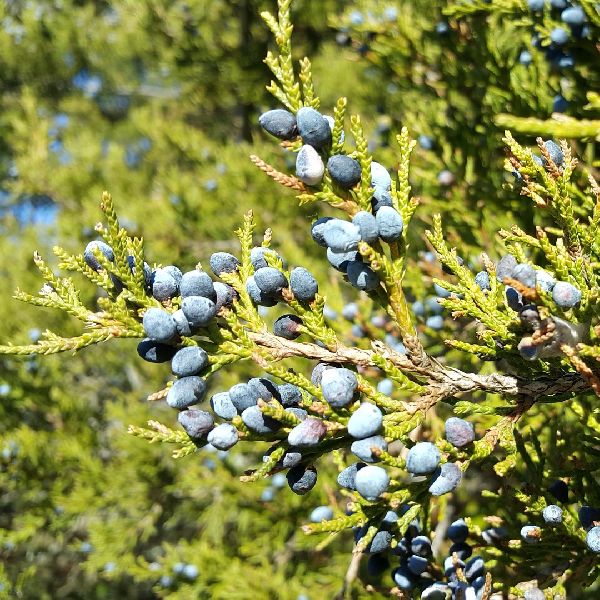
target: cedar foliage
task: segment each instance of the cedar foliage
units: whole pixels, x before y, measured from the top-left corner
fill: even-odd
[[[517,584],[534,579],[563,597],[593,597],[598,562],[587,554],[573,505],[564,531],[538,546],[523,546],[518,539],[519,526],[536,518],[549,498],[545,488],[554,477],[568,478],[576,503],[600,504],[596,480],[597,426],[594,394],[597,378],[597,188],[589,184],[598,132],[593,92],[588,94],[590,115],[582,109],[582,97],[594,88],[593,45],[589,39],[572,74],[571,121],[547,119],[558,76],[537,55],[528,72],[543,84],[532,86],[515,62],[515,50],[530,37],[530,18],[520,2],[428,4],[425,9],[399,5],[397,21],[357,29],[371,40],[357,66],[373,83],[343,90],[351,97],[350,109],[365,116],[345,121],[348,151],[354,151],[364,171],[357,193],[342,197],[329,185],[303,192],[297,209],[289,191],[277,187],[244,157],[253,152],[285,173],[290,167],[253,125],[257,109],[270,103],[261,91],[267,76],[244,43],[242,15],[252,22],[252,40],[266,40],[255,16],[261,5],[219,3],[219,10],[176,3],[125,3],[117,8],[94,3],[5,5],[2,40],[6,65],[3,125],[5,203],[13,210],[3,216],[6,285],[33,291],[41,285],[26,254],[32,248],[63,244],[55,263],[34,262],[59,295],[18,293],[19,299],[63,311],[98,326],[81,335],[71,318],[3,302],[3,338],[23,344],[2,350],[26,355],[75,350],[114,337],[142,336],[138,310],[152,305],[139,280],[126,272],[126,252],[142,258],[142,233],[153,262],[191,268],[217,249],[234,250],[231,232],[247,207],[253,207],[260,227],[273,226],[273,242],[289,261],[313,268],[331,305],[339,310],[355,294],[328,270],[309,239],[307,216],[317,214],[315,200],[349,212],[369,203],[368,165],[372,154],[383,164],[399,167],[395,199],[409,227],[401,246],[386,253],[360,248],[368,262],[382,264],[386,290],[393,303],[391,332],[402,337],[414,356],[419,349],[415,328],[429,357],[480,377],[472,388],[437,389],[409,360],[391,364],[376,353],[369,358],[399,386],[391,401],[372,388],[382,371],[366,371],[362,391],[392,414],[385,436],[405,442],[415,426],[469,470],[452,500],[416,501],[427,532],[451,514],[471,516],[475,537],[488,524],[504,523],[513,542],[484,550],[497,589],[516,597],[524,594]],[[203,452],[173,461],[161,445],[151,446],[124,434],[127,423],[138,436],[175,443],[181,456],[196,451],[160,401],[142,405],[139,400],[165,386],[166,371],[141,364],[130,341],[121,340],[68,357],[2,359],[2,531],[3,594],[24,597],[286,597],[334,595],[350,561],[348,534],[317,542],[298,531],[313,505],[335,505],[337,522],[309,528],[320,532],[376,520],[378,513],[354,498],[354,516],[343,516],[345,501],[333,482],[340,457],[325,456],[319,463],[321,484],[305,499],[281,489],[271,502],[263,484],[240,484],[235,477],[260,463],[266,445],[253,443],[222,456]],[[501,241],[521,260],[531,260],[576,283],[584,293],[580,309],[563,314],[543,292],[531,298],[548,312],[589,325],[587,342],[555,359],[524,363],[515,349],[522,333],[498,286],[485,296],[476,290],[471,271],[457,263],[453,245],[498,256]],[[306,62],[301,96],[284,86],[282,100],[314,103],[322,80],[321,109],[333,114],[341,131],[345,102],[334,103],[335,84],[325,81],[336,47],[314,42],[324,36],[325,11],[299,2],[300,35],[314,56],[315,93],[311,93]],[[360,337],[340,320],[324,321],[322,300],[307,311],[291,301],[289,306],[303,316],[308,335],[330,350],[339,343],[367,352],[372,339],[383,336],[369,322],[382,297],[360,298]],[[126,229],[120,230],[110,196],[103,196],[104,228],[96,228],[115,247],[123,244],[114,266],[127,291],[118,295],[107,272],[89,273],[79,255],[99,216],[94,198],[109,187]],[[255,339],[243,344],[242,328],[261,333],[264,319],[246,301],[227,318],[227,327],[242,337],[213,363],[214,370],[261,347]],[[565,165],[560,171],[540,167],[532,158],[526,133],[569,138],[580,163],[576,166],[564,145]],[[410,300],[426,299],[434,279],[456,294],[441,303],[448,309],[443,331],[433,331],[408,312]],[[443,419],[452,413],[473,415],[480,438],[471,451],[456,452],[441,440]],[[435,85],[428,95],[411,76],[416,55],[419,64],[439,71],[447,97]],[[245,366],[221,369],[210,380],[215,391],[257,373]],[[31,206],[59,213],[55,222],[33,228],[22,217]],[[364,573],[345,592],[362,597],[365,583],[387,598],[391,583],[370,581]],[[435,150],[416,149],[403,127],[434,136]],[[423,228],[451,277],[421,253]],[[367,139],[388,129],[400,133],[397,145],[368,146]],[[432,26],[444,7],[453,39],[436,39]],[[510,147],[508,168],[521,171],[525,183],[519,188],[503,170],[502,146]],[[496,370],[524,386],[517,395],[488,376]],[[564,387],[546,394],[525,389],[532,379]],[[436,175],[443,166],[451,169],[457,184],[441,189]],[[249,251],[253,222],[248,216],[241,231],[242,255]],[[175,574],[181,562],[199,567],[195,580]],[[422,397],[436,400],[411,412],[398,408]],[[210,43],[222,22],[234,24],[232,34]],[[72,279],[55,280],[54,266],[80,273]],[[410,500],[410,488],[400,481],[394,502]],[[372,106],[393,117],[380,130]],[[330,24],[344,28],[351,10],[331,17]],[[481,94],[474,94],[462,75],[471,70]],[[307,361],[294,360],[290,365],[308,376]],[[29,331],[33,322],[61,337]],[[402,91],[380,94],[392,79]],[[598,26],[587,3],[592,39]],[[508,133],[503,142],[500,127],[510,127],[520,144]],[[391,455],[383,460],[395,468],[403,465]],[[280,2],[280,24],[290,3]],[[238,142],[253,132],[252,146]],[[328,415],[342,426],[346,416]]]

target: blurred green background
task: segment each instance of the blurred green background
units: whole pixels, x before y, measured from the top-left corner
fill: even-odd
[[[9,297],[16,287],[33,292],[41,286],[31,259],[34,248],[51,261],[54,243],[78,253],[93,238],[101,190],[111,191],[124,226],[146,240],[147,261],[189,269],[216,250],[236,251],[234,232],[246,210],[253,207],[261,230],[274,229],[274,246],[292,263],[312,268],[335,311],[354,296],[328,268],[309,236],[310,219],[320,213],[318,207],[299,208],[292,194],[278,187],[250,163],[253,153],[282,170],[289,170],[295,160],[257,128],[259,113],[277,104],[264,90],[271,77],[261,61],[272,43],[258,13],[275,9],[274,2],[251,0],[6,0],[0,7],[0,342],[29,343],[44,329],[77,334],[78,327],[62,315],[17,303]],[[165,447],[153,446],[126,434],[127,424],[143,425],[151,418],[175,427],[174,411],[145,399],[168,381],[168,368],[145,364],[137,358],[134,342],[123,341],[85,350],[74,360],[70,355],[19,360],[0,357],[0,597],[36,599],[270,598],[296,600],[334,597],[350,562],[351,534],[319,549],[298,530],[316,505],[345,502],[336,492],[334,465],[322,465],[318,488],[305,498],[296,497],[277,481],[243,486],[238,475],[260,460],[262,449],[197,454],[175,462]],[[565,50],[575,66],[561,66],[531,36],[550,27],[557,14],[530,17],[520,1],[507,14],[452,3],[430,0],[370,1],[297,0],[293,7],[296,57],[310,56],[323,112],[332,114],[337,96],[348,96],[350,113],[361,113],[376,160],[394,167],[394,134],[404,124],[419,141],[413,164],[413,186],[423,203],[413,241],[408,286],[415,299],[426,295],[419,252],[427,249],[419,234],[435,211],[442,211],[453,243],[460,239],[475,260],[482,247],[496,254],[495,230],[516,221],[530,228],[535,217],[515,191],[510,174],[504,173],[501,135],[507,118],[524,143],[545,132],[513,117],[548,119],[556,108],[566,117],[598,119],[598,85],[596,23]],[[569,135],[579,156],[592,165],[596,162],[594,137],[574,130]],[[211,379],[214,392],[256,372],[247,368]],[[353,597],[381,597],[356,585]],[[457,511],[469,504],[467,491],[457,499]],[[84,287],[87,301],[93,303],[96,290]],[[533,55],[529,65],[522,60],[523,50]],[[447,170],[453,175],[450,184],[439,174]]]

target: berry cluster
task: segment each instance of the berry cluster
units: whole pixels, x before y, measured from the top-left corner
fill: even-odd
[[[236,296],[234,287],[215,281],[204,271],[196,270],[182,274],[178,267],[170,266],[150,272],[147,287],[155,299],[164,304],[163,308],[153,307],[145,311],[142,322],[147,337],[138,346],[138,354],[147,361],[157,363],[171,360],[171,371],[177,378],[169,390],[166,399],[168,405],[179,410],[178,421],[190,438],[198,445],[210,444],[220,450],[228,450],[238,442],[240,434],[233,421],[249,434],[266,437],[286,435],[287,448],[275,468],[288,469],[287,480],[290,488],[297,494],[305,494],[316,484],[317,469],[308,458],[331,431],[331,424],[302,408],[303,396],[300,388],[290,383],[276,384],[266,378],[255,378],[246,383],[238,383],[225,392],[213,394],[210,404],[214,414],[191,407],[203,402],[207,387],[205,376],[210,363],[208,353],[198,345],[181,345],[201,332],[216,318],[221,307],[230,305]],[[256,246],[249,254],[254,273],[245,282],[246,291],[256,305],[271,306],[282,299],[282,291],[288,289],[301,302],[311,302],[317,294],[318,286],[313,276],[304,268],[294,268],[288,278],[284,272],[269,265],[267,256],[283,265],[281,257],[273,250]],[[376,405],[363,401],[346,422],[347,436],[353,452],[361,459],[374,463],[373,447],[386,448],[385,440],[380,434],[384,415]],[[359,399],[357,378],[354,372],[345,368],[336,368],[320,363],[313,372],[312,384],[320,387],[323,398],[333,410],[346,409]],[[389,480],[387,473],[381,467],[373,467],[359,477],[358,490],[366,498],[374,500],[386,490]],[[290,340],[298,336],[301,320],[294,315],[285,315],[275,320],[274,334]],[[211,255],[210,267],[217,276],[239,270],[240,262],[232,255],[221,252]],[[113,250],[103,242],[92,242],[86,250],[85,261],[97,271],[103,267],[96,257],[100,251],[109,262],[114,260]],[[280,413],[277,419],[265,413],[265,404]],[[168,308],[180,303],[181,307],[171,313]],[[219,425],[215,421],[215,416],[223,420]]]
[[[402,235],[404,224],[401,214],[393,207],[390,192],[392,180],[386,168],[377,162],[371,162],[372,212],[360,211],[354,215],[351,222],[340,219],[324,217],[312,224],[312,236],[315,242],[327,249],[327,258],[332,266],[345,274],[352,285],[360,290],[371,291],[379,287],[379,278],[369,265],[365,264],[358,250],[361,241],[371,244],[381,239],[386,242],[397,242]],[[296,166],[296,176],[306,185],[315,186],[321,183],[326,172],[334,184],[344,190],[349,190],[361,182],[361,167],[359,161],[349,155],[337,154],[329,156],[326,167],[320,154],[328,150],[332,142],[333,118],[322,115],[312,107],[301,107],[295,116],[291,112],[281,109],[271,110],[261,115],[259,122],[267,132],[283,140],[290,141],[300,135],[303,144],[297,155]]]
[[[556,529],[562,526],[565,510],[556,504],[547,504],[540,513],[543,521],[543,526],[528,524],[523,526],[520,533],[522,540],[528,544],[537,544],[543,539],[543,527]],[[600,552],[600,509],[587,505],[581,505],[577,512],[579,524],[586,532],[586,543],[589,550],[596,553]],[[548,487],[548,491],[561,505],[570,503],[568,485],[562,480],[556,480]]]
[[[217,416],[226,421],[232,421],[238,414],[249,431],[258,434],[271,434],[276,432],[285,424],[263,414],[258,405],[259,401],[270,402],[274,401],[281,406],[288,415],[288,420],[305,419],[307,415],[306,411],[300,408],[302,400],[302,392],[298,387],[288,383],[277,385],[265,378],[254,378],[245,383],[240,383],[233,386],[226,392],[220,392],[212,396],[210,403],[212,409]],[[214,446],[224,450],[234,445],[238,438],[236,429],[230,423],[219,425],[208,436],[207,441]],[[227,444],[220,438],[227,432]]]
[[[413,593],[418,589],[422,599],[439,600],[464,598],[478,600],[483,597],[486,584],[486,570],[483,557],[473,555],[472,547],[466,543],[469,532],[468,527],[463,519],[456,520],[448,527],[446,535],[452,543],[441,569],[435,562],[430,538],[423,534],[419,521],[415,519],[410,521],[404,534],[394,539],[400,517],[409,511],[407,505],[398,512],[390,510],[385,514],[376,533],[369,532],[369,526],[355,527],[355,543],[363,545],[365,553],[369,555],[367,569],[370,576],[376,578],[381,576],[390,569],[392,557],[398,557],[400,565],[390,571],[392,579],[400,591]],[[363,544],[367,535],[369,542]]]
[[[240,432],[229,422],[238,417],[249,432],[259,435],[275,434],[284,424],[295,424],[306,419],[308,413],[300,407],[302,392],[297,386],[287,383],[278,386],[268,379],[255,378],[246,383],[235,384],[230,390],[213,395],[210,402],[214,415],[226,422],[216,424],[214,416],[210,412],[189,408],[202,402],[207,390],[206,377],[210,363],[208,353],[198,345],[186,345],[185,340],[202,333],[218,315],[222,307],[229,307],[238,295],[232,286],[212,279],[206,272],[197,269],[184,274],[174,265],[150,272],[148,287],[154,298],[164,304],[163,308],[149,308],[144,314],[142,323],[147,337],[138,346],[138,354],[147,361],[156,363],[171,361],[171,371],[177,378],[169,390],[166,399],[168,405],[179,410],[178,421],[192,440],[199,445],[209,444],[220,450],[228,450],[238,442]],[[293,269],[288,277],[280,270],[268,265],[267,255],[282,263],[281,257],[274,251],[265,247],[254,247],[249,255],[254,273],[246,279],[245,286],[250,298],[258,306],[272,306],[282,299],[281,292],[288,287],[298,301],[312,302],[318,290],[317,282],[308,270],[300,267]],[[210,258],[210,266],[216,276],[237,272],[240,264],[236,256],[223,252],[216,252]],[[274,322],[274,334],[292,340],[301,333],[297,330],[302,321],[295,315],[283,315]],[[265,414],[258,406],[259,402],[274,402],[286,412],[287,421],[279,422]],[[105,244],[99,246],[109,260],[111,255],[110,247]],[[181,303],[181,308],[171,312],[166,308]]]
[[[206,391],[205,375],[210,363],[208,353],[198,345],[181,345],[183,340],[201,332],[217,315],[220,308],[231,303],[237,294],[231,286],[213,281],[207,273],[197,270],[182,274],[175,266],[155,270],[149,279],[154,298],[170,305],[180,295],[181,308],[171,312],[165,308],[150,308],[144,313],[143,326],[147,337],[138,347],[139,355],[151,362],[171,361],[171,371],[177,378],[166,395],[167,404],[179,411],[178,421],[194,443],[201,445],[208,443],[219,450],[228,450],[239,441],[239,428],[251,435],[284,438],[283,451],[274,469],[288,469],[287,480],[292,492],[306,494],[316,484],[317,472],[312,459],[319,455],[319,447],[325,438],[334,439],[341,445],[347,444],[360,461],[343,470],[338,480],[341,486],[356,491],[368,501],[374,501],[388,490],[390,480],[385,468],[368,463],[379,462],[381,453],[388,450],[383,434],[384,414],[380,407],[370,402],[360,401],[358,377],[352,370],[323,363],[316,365],[310,383],[319,387],[323,399],[331,409],[338,411],[352,409],[343,429],[335,428],[319,414],[309,413],[313,401],[305,403],[301,388],[290,383],[276,384],[267,378],[255,378],[213,395],[210,402],[213,414],[192,407],[203,401]],[[288,279],[285,272],[269,265],[265,257],[283,264],[281,257],[271,249],[256,246],[249,254],[254,274],[248,277],[245,286],[253,303],[269,307],[281,299],[283,290],[289,288],[296,298],[305,302],[314,301],[318,288],[316,280],[305,268],[293,269]],[[406,469],[412,476],[431,475],[429,491],[434,497],[453,491],[461,480],[462,472],[455,463],[446,462],[440,466],[441,455],[436,445],[422,441],[409,450],[406,459]],[[473,425],[455,417],[447,422],[447,440],[458,448],[474,440]],[[284,315],[275,321],[274,334],[290,340],[298,336],[301,320],[294,315]],[[211,255],[211,268],[216,275],[237,271],[241,263],[232,255],[223,252]],[[98,245],[108,260],[112,257],[109,246]],[[220,301],[217,286],[222,286],[228,302]],[[217,425],[215,417],[224,421]]]
[[[174,408],[185,409],[201,400],[205,393],[205,384],[200,376],[208,365],[208,354],[199,346],[189,346],[176,349],[183,339],[196,335],[204,328],[208,327],[223,306],[230,306],[236,296],[235,290],[230,286],[221,282],[213,282],[209,274],[198,269],[183,273],[174,265],[152,271],[147,284],[154,298],[165,305],[171,304],[175,298],[179,296],[181,307],[171,313],[164,308],[149,308],[145,313],[142,322],[147,338],[138,345],[138,352],[141,357],[150,362],[165,362],[171,359],[172,373],[179,377],[171,389],[167,398],[168,404]],[[237,269],[238,260],[232,255],[220,252],[211,256],[211,267],[217,275]]]
[[[496,276],[499,282],[516,282],[520,289],[508,284],[505,291],[507,304],[510,308],[518,313],[522,324],[531,335],[525,335],[518,344],[519,353],[527,360],[560,356],[562,344],[574,345],[582,340],[586,329],[585,325],[571,323],[556,316],[548,315],[544,318],[540,316],[539,306],[526,300],[527,294],[548,294],[559,309],[566,311],[577,306],[581,300],[581,291],[570,282],[558,281],[545,270],[535,268],[530,263],[519,263],[513,255],[505,255],[496,265]],[[482,290],[489,290],[489,277],[486,281],[487,272],[480,272],[475,279]]]
[[[159,583],[160,587],[169,588],[175,585],[178,578],[189,581],[193,581],[198,578],[199,571],[197,566],[193,564],[189,564],[178,562],[173,565],[172,570],[174,577],[167,575],[161,576]],[[151,564],[157,564],[156,562]]]
[[[227,450],[237,443],[241,433],[235,425],[247,434],[267,437],[284,435],[286,449],[275,468],[288,469],[287,480],[291,489],[298,494],[305,494],[316,484],[317,472],[309,457],[324,439],[337,431],[318,414],[310,414],[302,408],[303,396],[300,388],[290,383],[276,384],[266,378],[255,378],[235,385],[226,392],[214,394],[211,400],[212,413],[191,407],[203,402],[207,387],[205,375],[209,372],[210,361],[207,352],[197,344],[188,345],[187,341],[202,333],[218,315],[220,308],[231,305],[237,294],[232,286],[214,281],[207,273],[197,269],[183,274],[175,265],[151,271],[145,264],[146,288],[163,307],[151,307],[145,311],[142,322],[146,338],[138,346],[138,354],[147,361],[157,363],[171,361],[171,371],[177,377],[166,395],[167,404],[179,411],[178,421],[193,442],[201,446],[207,443],[220,450]],[[255,305],[271,306],[281,299],[284,288],[301,302],[313,302],[319,288],[314,277],[304,268],[293,269],[289,275],[270,265],[266,258],[283,266],[283,261],[277,253],[265,247],[254,247],[249,254],[253,272],[246,280],[245,287]],[[373,462],[378,460],[373,451],[387,449],[382,433],[383,413],[375,404],[364,402],[358,405],[347,420],[345,435],[337,437],[341,445],[346,438],[354,453],[363,460]],[[323,399],[333,410],[346,410],[360,399],[357,376],[350,370],[319,363],[313,372],[312,384],[320,387]],[[358,477],[357,490],[366,498],[373,500],[386,491],[389,481],[386,470],[373,466]],[[114,251],[105,242],[90,242],[84,254],[86,264],[97,271],[103,268],[101,255],[109,262],[114,261]],[[221,252],[211,255],[210,266],[216,276],[239,271],[240,262],[233,255]],[[274,334],[290,340],[298,336],[301,320],[294,315],[285,315],[275,320]],[[278,418],[268,415],[264,405],[278,411]],[[215,421],[215,417],[224,420],[219,425]]]
[[[534,22],[536,26],[532,36],[531,45],[535,48],[544,51],[544,57],[553,68],[565,70],[573,68],[575,64],[575,58],[574,51],[581,40],[589,37],[589,29],[586,25],[587,18],[584,9],[580,6],[566,0],[550,0],[550,12],[545,0],[527,0],[528,8],[536,20],[542,19],[544,16],[552,19],[552,24],[546,23],[542,26]],[[554,96],[552,112],[565,112],[568,107],[568,102],[561,93]],[[523,50],[519,57],[520,63],[527,66],[533,62],[532,53],[528,50]]]
[[[399,241],[404,227],[402,217],[398,211],[392,207],[388,189],[384,190],[371,181],[374,189],[373,202],[373,212],[361,211],[356,213],[351,222],[340,219],[325,217],[319,219],[313,223],[311,232],[313,240],[321,246],[327,249],[327,258],[330,264],[337,270],[345,274],[353,287],[365,291],[372,291],[379,287],[379,279],[377,275],[368,265],[364,263],[358,250],[358,246],[361,241],[373,243],[380,239],[387,242]],[[389,179],[387,171],[377,163],[372,163],[372,168],[376,170],[381,167]],[[381,191],[382,196],[388,204],[384,204],[376,198]]]

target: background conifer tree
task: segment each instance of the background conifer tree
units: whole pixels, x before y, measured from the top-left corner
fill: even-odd
[[[76,337],[81,329],[66,315],[7,299],[15,287],[34,294],[41,284],[30,254],[35,247],[47,258],[55,244],[76,255],[97,235],[98,199],[109,188],[128,234],[146,239],[146,260],[153,266],[175,264],[188,271],[216,250],[238,253],[232,232],[253,207],[260,231],[272,227],[274,247],[292,264],[312,269],[327,300],[326,323],[349,346],[366,351],[377,337],[399,349],[394,327],[384,325],[374,297],[361,296],[350,320],[341,315],[356,295],[328,265],[309,235],[309,221],[332,211],[307,193],[299,206],[294,191],[278,187],[247,158],[252,153],[284,173],[294,173],[295,154],[278,148],[256,125],[260,113],[279,106],[265,90],[269,75],[262,61],[267,49],[278,52],[258,14],[272,5],[262,2],[8,2],[0,9],[2,229],[0,261],[3,285],[1,340],[23,345],[36,343],[45,329]],[[147,420],[164,423],[178,434],[155,425],[155,439],[194,450],[160,396],[143,401],[169,381],[168,369],[145,364],[136,356],[134,340],[118,340],[72,355],[0,359],[0,521],[1,593],[9,598],[226,597],[332,597],[341,587],[348,596],[389,597],[390,578],[375,579],[349,555],[351,532],[316,540],[301,533],[313,508],[328,504],[342,519],[347,498],[335,485],[340,456],[319,461],[319,484],[308,497],[292,496],[280,474],[248,486],[237,477],[260,463],[268,445],[259,443],[224,453],[206,451],[174,460],[162,444],[152,446],[124,433],[129,423],[140,436]],[[389,168],[407,169],[409,141],[403,132],[399,151],[394,139],[404,125],[420,142],[412,153],[410,183],[422,201],[409,230],[404,286],[413,312],[434,297],[433,279],[460,295],[467,277],[450,248],[457,245],[470,267],[482,269],[478,253],[484,248],[495,260],[503,250],[500,238],[522,260],[530,240],[514,224],[531,234],[536,224],[557,236],[556,222],[519,193],[524,183],[504,169],[504,147],[510,146],[514,170],[540,178],[547,195],[551,181],[537,169],[525,146],[535,147],[535,136],[568,138],[580,163],[570,182],[579,228],[595,205],[586,177],[595,170],[598,137],[597,62],[598,19],[592,2],[583,1],[588,27],[559,50],[550,43],[551,32],[562,24],[557,10],[531,11],[524,2],[454,2],[348,3],[297,1],[294,5],[294,61],[308,54],[322,111],[332,115],[339,95],[350,96],[348,113],[363,115],[364,144],[356,120],[345,128],[363,162],[371,155]],[[463,485],[423,517],[442,531],[454,517],[473,515],[471,529],[485,541],[484,527],[504,524],[512,541],[488,547],[485,556],[497,589],[522,598],[525,582],[535,579],[561,597],[594,597],[597,563],[585,554],[574,507],[567,525],[570,544],[552,546],[553,564],[541,563],[534,546],[515,541],[525,518],[537,518],[548,499],[549,477],[568,478],[576,503],[600,505],[594,474],[597,443],[595,397],[588,393],[558,404],[556,396],[529,411],[524,429],[498,430],[498,419],[513,409],[494,398],[451,398],[426,415],[425,435],[437,440],[449,414],[472,415],[480,435],[495,431],[502,439],[493,470],[484,459],[488,437],[481,438]],[[533,378],[552,374],[558,363],[525,366],[515,359],[516,333],[505,334],[501,356],[475,341],[473,320],[450,318],[450,312],[470,311],[450,298],[440,326],[416,314],[416,326],[428,353],[443,363],[484,376],[493,371],[493,357],[504,371]],[[258,374],[248,364],[222,370],[211,377],[211,393]],[[107,294],[75,275],[83,303],[92,305]],[[433,245],[451,274],[447,276],[429,253]],[[576,268],[561,256],[556,265],[576,277]],[[592,337],[586,365],[598,354]],[[304,360],[290,365],[309,375]],[[442,212],[444,234],[432,214]],[[502,135],[510,127],[520,143]],[[572,357],[572,371],[585,369]]]

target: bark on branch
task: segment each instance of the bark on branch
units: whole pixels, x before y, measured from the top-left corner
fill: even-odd
[[[249,337],[258,345],[267,350],[275,361],[293,357],[301,357],[328,363],[349,363],[357,366],[370,367],[376,366],[374,359],[375,353],[387,359],[402,371],[424,377],[428,386],[426,395],[438,401],[457,395],[480,391],[498,394],[504,396],[517,396],[534,400],[541,397],[567,393],[582,393],[590,390],[590,385],[577,373],[566,374],[559,378],[543,378],[532,380],[498,373],[483,375],[469,373],[443,365],[426,355],[399,354],[381,342],[372,342],[373,349],[369,350],[339,345],[333,351],[315,344],[290,341],[266,332],[248,332]],[[410,342],[406,345],[410,349]]]

